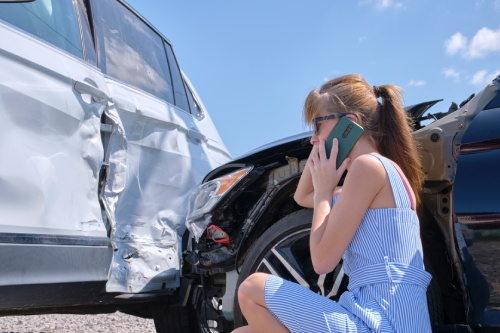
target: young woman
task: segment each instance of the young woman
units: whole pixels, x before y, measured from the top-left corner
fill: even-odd
[[[310,93],[305,102],[305,120],[314,125],[315,132],[311,139],[313,147],[294,197],[300,205],[314,208],[310,239],[311,258],[316,273],[325,274],[333,270],[342,258],[344,270],[350,279],[348,289],[336,303],[301,286],[271,275],[256,273],[248,277],[239,287],[238,298],[241,309],[249,325],[238,328],[234,332],[431,332],[426,297],[426,290],[431,278],[424,268],[418,218],[415,209],[418,204],[423,178],[416,147],[411,134],[411,126],[402,106],[400,89],[394,85],[370,86],[360,75],[347,75],[332,80]],[[334,138],[330,159],[326,159],[325,140],[341,117],[347,117],[364,128],[364,133],[340,167],[336,169],[338,142]],[[342,188],[338,187],[338,182],[346,169],[348,170]]]

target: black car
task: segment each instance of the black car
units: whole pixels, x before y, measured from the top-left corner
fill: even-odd
[[[498,331],[500,325],[500,247],[500,75],[480,92],[467,98],[459,105],[454,103],[444,112],[427,112],[440,99],[405,108],[415,122],[414,136],[420,145],[420,153],[426,177],[419,213],[425,265],[433,277],[428,290],[428,304],[434,332]],[[192,279],[191,307],[186,308],[187,313],[197,316],[203,330],[213,332],[226,332],[245,323],[237,302],[236,292],[240,283],[252,272],[268,272],[298,283],[326,297],[337,299],[347,286],[348,278],[343,271],[341,262],[330,274],[318,275],[314,272],[310,258],[308,240],[312,211],[296,205],[293,195],[311,149],[309,141],[311,133],[305,133],[260,148],[212,171],[192,194],[186,223],[191,235],[184,236],[185,260],[183,277]]]

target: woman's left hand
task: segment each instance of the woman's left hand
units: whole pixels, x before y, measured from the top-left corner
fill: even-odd
[[[326,158],[325,141],[320,137],[320,142],[314,146],[309,157],[307,162],[311,172],[314,191],[315,202],[318,199],[322,199],[331,200],[333,196],[333,192],[343,174],[350,162],[350,158],[345,159],[338,169],[336,169],[336,160],[338,152],[338,140],[334,138],[330,155],[330,159]]]

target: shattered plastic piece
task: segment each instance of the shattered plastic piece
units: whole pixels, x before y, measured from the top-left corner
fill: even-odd
[[[215,226],[216,225],[212,225],[207,228],[207,232],[208,238],[218,243],[227,244],[231,243],[228,234],[219,227]]]

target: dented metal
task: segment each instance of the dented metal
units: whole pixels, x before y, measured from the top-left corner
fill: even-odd
[[[210,139],[215,130],[208,117],[199,123],[193,116],[146,94],[108,79],[113,104],[109,110],[111,116],[121,122],[116,122],[117,134],[115,138],[110,138],[110,145],[115,140],[114,147],[121,148],[112,154],[117,159],[109,161],[110,169],[115,165],[115,170],[126,169],[126,177],[122,179],[123,183],[119,187],[109,178],[105,188],[115,188],[120,189],[117,197],[117,191],[104,192],[104,200],[108,203],[108,197],[118,199],[113,206],[111,201],[107,206],[111,216],[111,240],[115,250],[107,286],[107,291],[135,293],[161,289],[174,289],[180,285],[180,267],[181,239],[185,229],[184,220],[187,213],[188,194],[212,168],[219,165],[214,155],[219,159],[228,160],[228,155],[224,155],[218,150],[214,150],[204,141],[192,137],[192,132],[204,133]],[[114,173],[111,169],[109,175]]]

